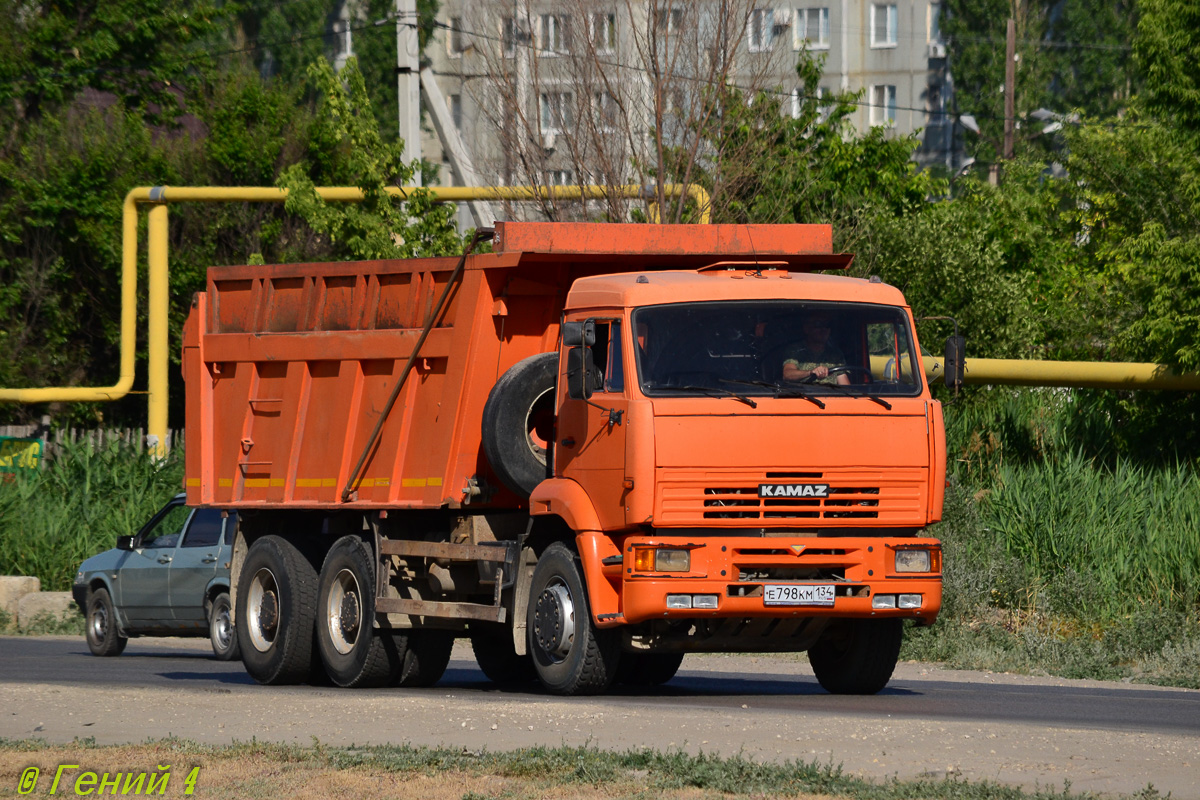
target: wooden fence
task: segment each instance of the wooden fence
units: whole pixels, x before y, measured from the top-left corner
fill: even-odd
[[[48,428],[44,425],[12,426],[0,426],[0,437],[29,438],[38,438],[46,442],[47,451],[52,451],[56,445],[84,445],[94,449],[103,448],[114,442],[120,442],[144,451],[148,448],[144,429],[140,428],[117,429],[113,428],[92,429],[74,428]],[[169,429],[167,433],[167,442],[169,450],[183,446],[183,430]]]

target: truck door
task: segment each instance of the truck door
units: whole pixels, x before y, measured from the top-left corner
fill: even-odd
[[[593,358],[598,373],[590,402],[568,399],[562,389],[555,456],[560,475],[577,481],[586,490],[594,505],[603,528],[609,529],[625,527],[624,496],[627,401],[625,366],[627,362],[622,334],[623,326],[620,319],[599,317],[595,319],[596,339],[593,349]]]

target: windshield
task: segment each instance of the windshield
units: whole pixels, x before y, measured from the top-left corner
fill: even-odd
[[[915,351],[907,314],[903,308],[866,304],[789,301],[685,303],[637,308],[632,314],[637,368],[642,391],[648,396],[719,396],[723,395],[821,397],[843,394],[858,396],[915,396],[921,391],[920,362]]]

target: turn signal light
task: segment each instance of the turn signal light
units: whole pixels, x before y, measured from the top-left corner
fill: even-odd
[[[645,548],[634,548],[634,570],[640,572],[686,572],[690,570],[690,552],[685,549]]]

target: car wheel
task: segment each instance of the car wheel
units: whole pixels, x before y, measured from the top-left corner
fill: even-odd
[[[103,588],[96,588],[89,593],[86,603],[87,611],[86,620],[87,624],[86,637],[90,651],[97,656],[108,657],[120,655],[126,647],[128,639],[119,633],[116,611],[108,591]]]
[[[317,589],[317,572],[292,543],[272,534],[256,540],[248,552],[239,577],[235,632],[246,671],[259,683],[270,685],[296,684],[308,680],[313,662],[313,634]]]
[[[223,591],[212,601],[209,617],[209,626],[210,640],[215,657],[222,661],[235,661],[239,659],[240,653],[237,637],[233,625],[233,614],[229,594]]]
[[[506,487],[526,499],[536,486],[547,477],[547,465],[553,439],[555,388],[558,362],[556,353],[544,353],[524,359],[507,370],[490,390],[482,415],[481,441],[487,461]]]
[[[614,679],[621,654],[619,634],[615,631],[597,629],[593,623],[587,597],[576,554],[562,543],[554,543],[540,556],[532,578],[527,620],[529,647],[539,679],[551,693],[563,695],[595,694],[606,690]]]
[[[400,656],[392,636],[374,627],[375,613],[375,565],[366,544],[356,536],[345,536],[335,542],[327,554],[320,575],[317,605],[317,640],[322,662],[329,677],[336,685],[344,687],[371,687],[389,685],[401,669]]]

